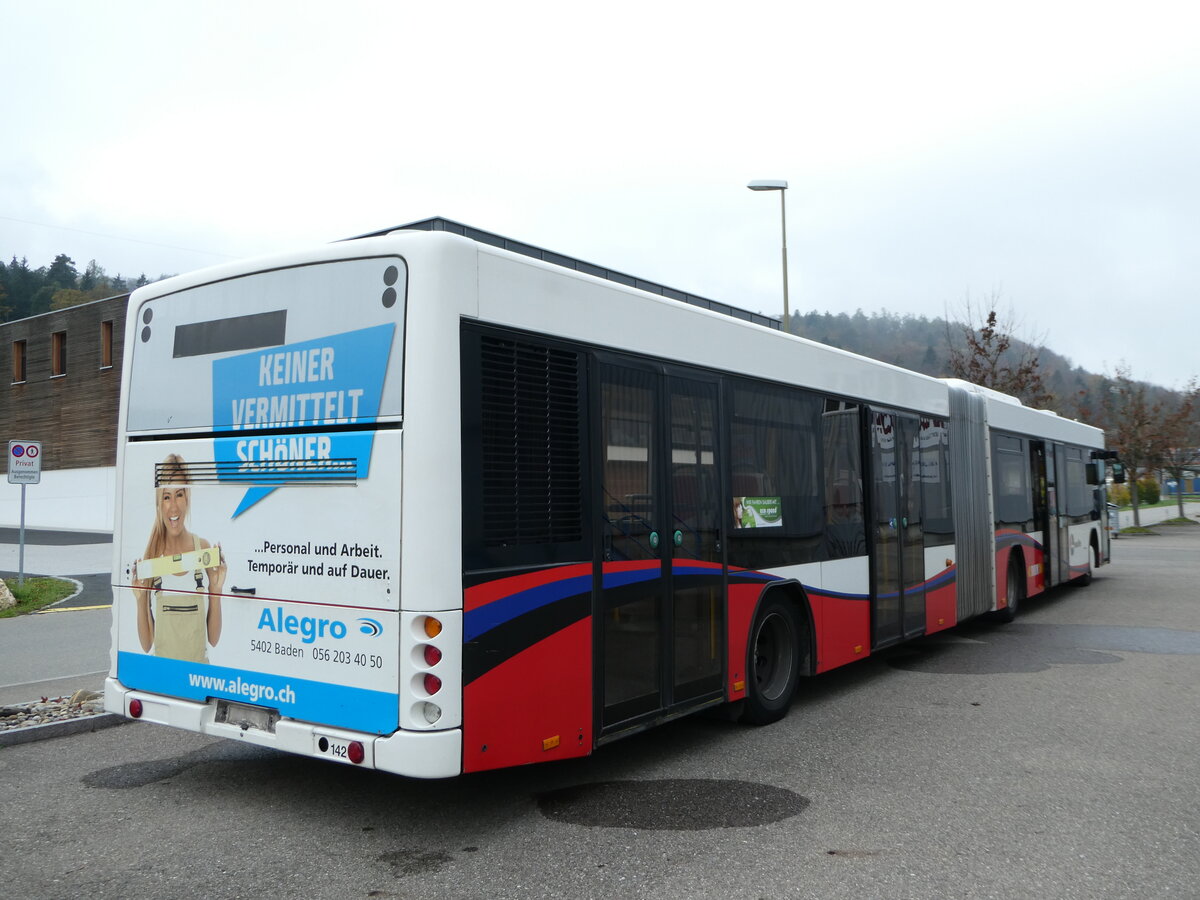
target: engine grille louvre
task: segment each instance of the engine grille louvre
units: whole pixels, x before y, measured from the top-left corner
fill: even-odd
[[[583,518],[580,430],[580,354],[518,341],[483,336],[481,365],[482,435],[482,517],[484,545],[491,548],[578,541],[582,538]]]

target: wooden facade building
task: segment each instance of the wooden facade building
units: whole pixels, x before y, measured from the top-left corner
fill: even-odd
[[[115,466],[116,440],[124,332],[128,294],[122,295],[0,324],[0,353],[3,357],[0,385],[0,442],[14,439],[42,441],[44,450],[43,470]]]

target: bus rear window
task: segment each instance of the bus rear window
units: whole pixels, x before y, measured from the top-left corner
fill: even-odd
[[[135,319],[127,430],[177,433],[277,428],[323,428],[360,425],[401,414],[407,271],[403,260],[390,256],[332,261],[257,272],[155,296],[151,287],[130,317]]]
[[[174,334],[173,358],[208,355],[230,351],[247,350],[280,345],[286,342],[287,313],[285,309],[264,313],[232,317],[177,325]]]

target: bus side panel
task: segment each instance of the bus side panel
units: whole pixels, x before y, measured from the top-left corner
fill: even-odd
[[[1034,594],[1035,572],[1044,572],[1044,556],[1041,544],[1033,537],[1022,532],[1009,529],[999,529],[996,533],[996,549],[995,553],[996,579],[995,609],[1007,608],[1008,565],[1015,548],[1020,547],[1025,575],[1026,597]]]
[[[928,575],[925,587],[926,613],[926,634],[950,628],[957,624],[957,569],[954,560],[944,555],[953,547],[942,546],[926,549],[926,572],[934,574]],[[940,566],[944,560],[944,567]]]
[[[1027,576],[1027,596],[1033,596],[1043,593],[1047,587],[1046,557],[1044,547],[1043,532],[1037,531],[1029,535],[1031,543],[1025,546],[1025,560]]]
[[[1087,575],[1092,569],[1091,545],[1094,539],[1099,544],[1099,530],[1095,522],[1088,521],[1081,524],[1070,525],[1068,529],[1070,550],[1069,550],[1070,579],[1075,579]]]
[[[993,602],[993,609],[999,610],[1007,607],[1008,566],[1014,542],[998,532],[995,559],[996,586]]]
[[[870,654],[870,603],[867,595],[830,594],[810,588],[808,592],[813,611],[817,637],[817,672],[824,672],[866,657]]]
[[[729,701],[740,700],[746,696],[746,688],[749,635],[758,600],[764,589],[764,576],[757,573],[731,570],[729,574],[728,601],[728,644],[726,697]]]
[[[1008,529],[1001,529],[996,531],[996,607],[998,611],[1008,606],[1008,563],[1016,548],[1020,547],[1022,567],[1025,571],[1025,596],[1033,596],[1044,592],[1046,575],[1045,566],[1045,551],[1039,538],[1040,532],[1027,534]]]
[[[848,557],[820,563],[820,586],[808,585],[806,589],[813,611],[817,655],[816,672],[824,672],[866,657],[871,653],[871,619],[869,564],[866,557]]]
[[[580,563],[491,581],[468,588],[464,595],[463,772],[470,772],[587,755],[593,747],[592,631],[590,618],[593,566]]]

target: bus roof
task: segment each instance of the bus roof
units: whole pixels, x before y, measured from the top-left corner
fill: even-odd
[[[779,319],[759,313],[749,311],[707,298],[541,248],[441,217],[434,217],[352,237],[347,240],[384,236],[400,230],[445,231],[485,244],[552,264],[662,296],[777,330],[783,330]]]

